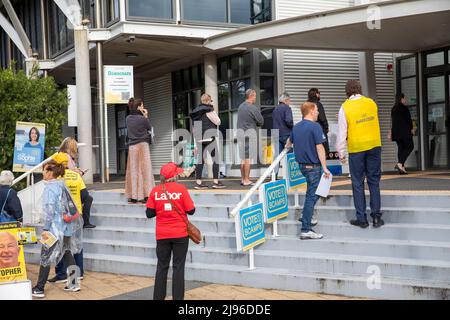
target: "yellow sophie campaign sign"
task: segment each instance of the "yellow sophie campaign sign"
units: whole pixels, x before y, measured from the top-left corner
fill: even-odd
[[[23,246],[19,244],[19,225],[16,223],[4,223],[0,225],[0,283],[5,282],[9,282],[23,280],[27,280],[25,261],[24,257]]]

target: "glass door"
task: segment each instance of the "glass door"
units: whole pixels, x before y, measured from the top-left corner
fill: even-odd
[[[427,168],[444,168],[449,166],[449,137],[448,118],[449,114],[448,110],[449,98],[448,90],[449,86],[449,75],[438,75],[434,76],[429,76],[426,78],[427,106],[427,137],[428,149]]]
[[[126,166],[128,154],[127,135],[126,118],[128,114],[128,105],[116,105],[116,118],[117,124],[116,122],[117,134],[117,174],[125,174],[126,170]]]

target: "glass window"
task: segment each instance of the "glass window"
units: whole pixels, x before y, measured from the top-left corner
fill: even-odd
[[[173,4],[171,0],[163,0],[165,1],[157,0],[144,0],[146,1],[138,0],[128,0],[128,15],[131,16],[140,17],[153,18],[172,19],[173,15],[172,10],[173,12],[172,4]]]
[[[231,0],[230,3],[231,9],[230,7],[231,15],[231,23],[246,24],[250,24],[251,22],[251,1],[245,0]]]
[[[191,71],[192,81],[192,87],[194,88],[198,88],[200,85],[200,77],[199,70],[198,66],[194,66]]]
[[[116,19],[117,18],[119,18],[119,0],[105,0],[104,5],[106,23],[110,22]]]
[[[182,0],[182,14],[183,20],[198,21],[220,22],[227,23],[227,0]]]
[[[189,68],[183,70],[183,86],[184,90],[186,90],[191,89],[192,85],[191,87],[190,75]]]
[[[444,64],[444,52],[442,51],[440,52],[432,53],[427,55],[426,58],[426,66],[428,67],[439,66]]]
[[[191,108],[190,112],[197,106],[201,103],[201,99],[202,91],[200,90],[190,91]]]
[[[245,91],[250,88],[250,79],[242,79],[244,80],[239,80],[231,82],[231,108],[233,109],[237,109],[242,102],[245,101]]]
[[[235,56],[231,58],[231,77],[232,79],[237,78],[240,76],[240,56]]]
[[[432,77],[427,79],[427,91],[428,103],[432,103],[441,102],[445,101],[445,80],[444,76],[441,76],[437,77]]]
[[[246,53],[248,54],[244,54],[242,60],[243,58],[243,76],[249,76],[251,71],[251,58],[250,53]]]
[[[401,73],[401,77],[407,77],[416,75],[416,58],[414,57],[412,57],[408,59],[401,60],[401,69],[400,67]]]
[[[221,132],[225,141],[226,137],[226,130],[230,128],[229,125],[229,113],[227,112],[222,112],[218,114],[221,121],[221,123],[219,127],[219,129]]]
[[[260,101],[261,105],[274,105],[274,77],[260,77]]]
[[[256,24],[271,21],[271,0],[251,0],[251,4],[252,16],[251,21],[252,19],[252,24]]]
[[[187,94],[179,94],[175,96],[174,95],[174,100],[175,112],[174,117],[175,119],[179,119],[187,117],[189,113]]]
[[[260,49],[259,52],[260,69],[260,73],[273,73],[273,53],[272,49]]]
[[[224,60],[219,63],[218,74],[218,80],[222,82],[223,81],[227,81],[228,79],[228,61],[226,60]]]
[[[417,94],[416,77],[411,77],[413,78],[402,79],[401,82],[401,90],[405,95],[408,101],[408,105],[415,105],[417,102]]]
[[[229,84],[227,83],[223,83],[225,84],[220,84],[218,87],[218,98],[219,100],[218,105],[219,111],[223,111],[228,110],[229,106]]]

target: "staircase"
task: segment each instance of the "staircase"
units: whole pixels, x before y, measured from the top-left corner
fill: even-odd
[[[383,218],[386,224],[379,229],[369,228],[363,229],[352,226],[347,222],[354,217],[352,196],[340,195],[317,203],[319,224],[313,229],[324,234],[324,239],[303,241],[298,238],[300,209],[294,209],[294,195],[290,195],[289,201],[291,206],[289,216],[278,223],[279,238],[272,238],[272,224],[266,226],[266,242],[255,248],[255,270],[248,270],[248,255],[236,252],[234,219],[229,218],[229,213],[244,195],[240,193],[221,193],[191,192],[197,209],[191,220],[202,232],[205,241],[200,245],[190,244],[186,264],[186,279],[216,283],[264,288],[311,292],[383,299],[450,299],[450,196],[382,195]],[[157,262],[155,248],[154,220],[146,219],[144,205],[128,205],[123,194],[112,192],[92,192],[94,199],[91,220],[98,228],[84,230],[84,250],[85,266],[87,270],[154,277]],[[39,263],[39,246],[25,248],[27,262]],[[299,204],[303,204],[304,196],[300,195]]]

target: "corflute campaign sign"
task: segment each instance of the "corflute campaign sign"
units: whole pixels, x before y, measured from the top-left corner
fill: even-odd
[[[42,162],[44,158],[45,136],[45,124],[40,123],[22,122],[16,122],[16,131],[13,164],[13,172],[25,172]]]
[[[260,189],[260,200],[263,204],[265,215],[265,220],[267,223],[271,223],[288,215],[288,198],[287,193],[286,180],[282,180],[276,181],[263,184]]]
[[[239,215],[236,215],[236,226],[237,248],[240,251],[247,251],[252,248],[260,244],[265,242],[265,234],[264,223],[263,206],[261,202],[257,204],[240,210]]]
[[[306,180],[304,176],[303,176],[301,172],[298,164],[296,160],[295,159],[295,154],[293,153],[288,153],[285,158],[286,159],[285,166],[286,166],[287,180],[289,189],[296,188],[304,184],[306,184]]]

